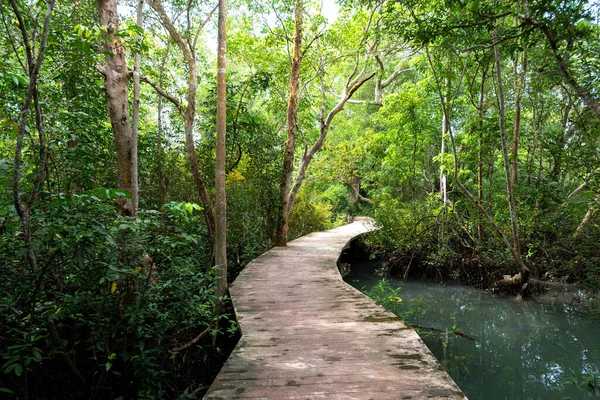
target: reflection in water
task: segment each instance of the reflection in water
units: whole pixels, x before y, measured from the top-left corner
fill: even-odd
[[[415,299],[422,298],[420,316],[412,318],[409,322],[417,325],[452,330],[457,329],[478,338],[472,341],[456,335],[437,332],[420,333],[422,338],[470,400],[537,400],[600,398],[598,387],[594,393],[594,382],[588,384],[588,374],[600,375],[600,321],[578,311],[568,304],[562,303],[555,304],[532,301],[517,302],[512,298],[499,297],[474,288],[458,286],[447,286],[429,283],[411,282],[389,279],[392,287],[402,287],[401,295],[403,307],[411,307]],[[379,282],[380,277],[374,277],[370,268],[357,268],[353,265],[351,273],[344,280],[362,290],[369,289]]]

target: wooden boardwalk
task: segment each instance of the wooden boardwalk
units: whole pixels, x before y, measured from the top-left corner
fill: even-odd
[[[230,292],[243,335],[204,398],[212,400],[257,399],[465,399],[464,395],[439,364],[412,328],[408,327],[395,316],[343,281],[336,266],[336,261],[342,250],[351,238],[370,229],[367,221],[363,220],[330,231],[311,234],[290,242],[288,247],[275,247],[250,263],[232,284]]]

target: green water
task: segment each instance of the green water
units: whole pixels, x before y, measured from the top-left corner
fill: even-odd
[[[401,287],[402,308],[422,307],[420,315],[412,318],[409,322],[423,326],[450,330],[457,329],[477,338],[472,341],[456,335],[437,332],[420,333],[423,340],[470,400],[532,400],[577,399],[600,398],[600,320],[579,311],[569,304],[530,300],[519,303],[512,298],[498,297],[484,291],[468,287],[404,281],[389,279],[392,288]],[[344,280],[361,290],[369,289],[380,281],[381,277],[374,277],[368,269],[357,270],[353,265],[353,270]]]

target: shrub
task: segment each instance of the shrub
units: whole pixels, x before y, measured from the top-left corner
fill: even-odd
[[[14,212],[7,226],[7,234],[0,239],[0,253],[7,256],[0,261],[0,273],[3,277],[0,299],[2,350],[4,381],[0,386],[19,395],[26,393],[35,398],[64,398],[68,392],[74,397],[104,397],[169,398],[189,388],[193,391],[211,378],[198,372],[206,362],[208,351],[195,347],[197,361],[180,362],[170,352],[173,348],[192,339],[208,327],[217,326],[214,315],[216,275],[210,266],[199,206],[188,203],[167,203],[161,211],[141,211],[137,221],[125,220],[117,214],[110,200],[114,194],[107,190],[103,199],[98,192],[58,199],[37,209],[33,221],[34,247],[38,260],[39,270],[31,271],[25,261],[26,249],[19,237],[20,227]]]
[[[298,193],[290,216],[289,225],[289,232],[288,237],[290,240],[312,232],[325,230],[332,228],[332,208],[330,204],[317,198],[311,198],[306,191],[301,189]]]

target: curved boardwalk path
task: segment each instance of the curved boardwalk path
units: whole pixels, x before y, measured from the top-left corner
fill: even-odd
[[[336,261],[342,250],[352,237],[369,230],[368,221],[362,220],[333,230],[311,234],[290,242],[288,247],[275,247],[250,263],[232,284],[230,292],[243,335],[206,395],[204,399],[371,399],[375,400],[396,399],[466,399],[462,393],[436,360],[412,328],[408,328],[395,316],[343,281],[336,266]]]

